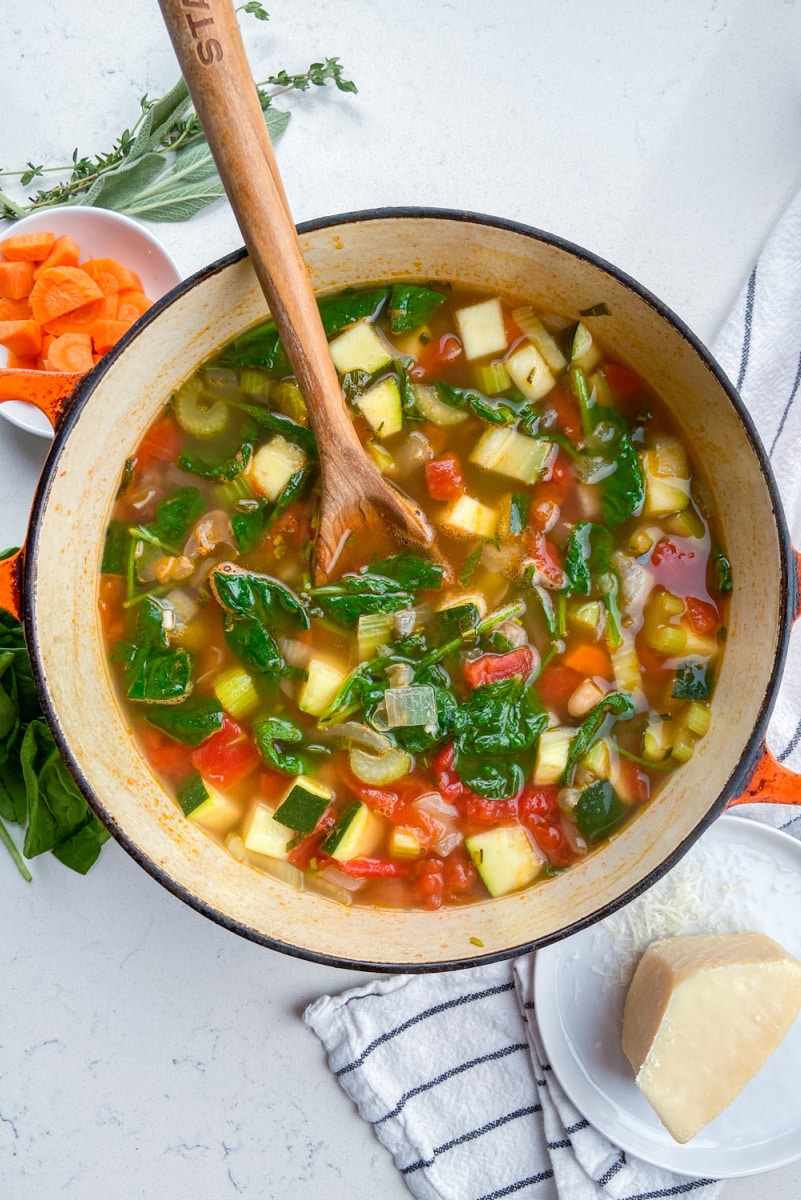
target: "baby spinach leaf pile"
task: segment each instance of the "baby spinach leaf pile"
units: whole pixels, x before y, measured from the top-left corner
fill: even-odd
[[[65,765],[41,710],[21,626],[13,616],[0,609],[0,837],[24,878],[29,881],[31,876],[24,860],[51,851],[63,864],[84,875],[96,860],[109,834],[88,806]],[[7,828],[8,822],[25,828],[21,855]]]

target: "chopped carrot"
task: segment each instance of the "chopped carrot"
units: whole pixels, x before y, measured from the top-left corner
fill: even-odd
[[[100,320],[93,323],[89,330],[95,352],[102,354],[118,341],[130,328],[130,322],[109,319]]]
[[[78,333],[71,333],[62,335],[53,339],[48,351],[45,362],[47,370],[70,372],[82,372],[90,370],[94,364],[92,355],[91,338],[88,334]]]
[[[0,260],[0,297],[15,300],[27,297],[30,293],[34,283],[32,263],[15,261]]]
[[[102,291],[96,282],[81,268],[65,266],[50,268],[42,273],[36,281],[31,292],[31,307],[34,318],[42,324],[103,296]]]
[[[124,264],[110,257],[91,258],[81,265],[81,249],[70,236],[45,233],[7,237],[0,245],[6,257],[0,257],[0,344],[8,348],[8,365],[14,368],[81,373],[90,370],[102,356],[153,303],[143,292],[140,277]]]
[[[0,298],[0,321],[19,320],[29,319],[32,315],[29,301],[27,297],[19,299],[14,299]]]
[[[141,290],[141,281],[135,273],[115,259],[108,257],[90,259],[83,264],[83,270],[96,282],[104,294],[130,289]]]
[[[608,680],[612,674],[611,660],[607,650],[598,643],[580,642],[570,648],[561,658],[564,665],[578,672],[585,677],[599,676]]]
[[[80,248],[69,235],[63,235],[55,239],[49,254],[34,267],[34,276],[37,277],[42,271],[55,266],[78,266],[80,258]]]
[[[44,232],[39,232],[7,237],[0,244],[0,251],[8,261],[38,262],[46,258],[52,248],[55,238],[54,233]]]
[[[50,321],[45,322],[43,328],[48,332],[58,336],[65,333],[78,332],[90,332],[91,326],[100,320],[116,320],[118,313],[118,299],[116,293],[108,296],[104,296]]]
[[[127,289],[119,293],[119,307],[116,319],[132,322],[149,309],[153,303],[140,289]]]
[[[29,358],[19,356],[10,351],[8,353],[6,366],[9,368],[24,370],[30,370],[41,369],[39,362],[38,357]]]
[[[14,320],[0,322],[0,343],[15,354],[21,357],[35,357],[41,351],[42,337],[40,326],[33,319]]]

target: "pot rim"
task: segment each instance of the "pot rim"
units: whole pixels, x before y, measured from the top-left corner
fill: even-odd
[[[125,851],[159,883],[186,904],[225,929],[258,944],[296,958],[338,968],[383,973],[420,973],[470,968],[508,959],[561,940],[607,917],[648,890],[672,868],[748,782],[760,754],[787,653],[790,631],[798,605],[798,578],[790,536],[773,471],[753,421],[740,396],[707,347],[667,305],[627,273],[600,256],[560,236],[514,220],[469,211],[409,206],[357,210],[314,219],[297,225],[300,236],[343,225],[382,220],[435,220],[485,226],[544,242],[608,274],[647,304],[685,340],[727,395],[755,455],[770,499],[780,553],[781,573],[777,647],[768,686],[750,734],[724,787],[692,830],[654,870],[620,896],[551,935],[499,951],[431,963],[393,963],[356,960],[314,951],[271,937],[222,912],[184,886],[150,858],[122,828],[89,785],[78,760],[74,756],[48,692],[40,655],[33,601],[40,525],[63,448],[93,390],[139,332],[159,317],[172,301],[203,281],[248,257],[244,246],[216,260],[184,279],[155,303],[77,386],[70,409],[60,424],[43,467],[33,501],[23,569],[23,624],[38,694],[53,736],[85,800]]]

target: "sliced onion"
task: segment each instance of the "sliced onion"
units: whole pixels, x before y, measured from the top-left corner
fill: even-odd
[[[312,648],[310,644],[296,639],[286,638],[278,638],[278,645],[286,663],[291,666],[301,668],[307,665],[312,655]]]
[[[393,451],[393,455],[395,466],[394,474],[400,477],[406,476],[435,457],[435,451],[430,441],[421,431],[413,431],[399,448]]]
[[[392,742],[382,734],[361,723],[353,721],[347,721],[328,726],[318,731],[321,738],[343,739],[375,751],[380,755],[392,748]]]
[[[412,767],[412,759],[408,752],[393,747],[379,755],[374,755],[357,748],[350,751],[349,760],[350,768],[359,780],[369,785],[382,786],[396,781],[409,773]]]
[[[326,880],[333,885],[341,888],[349,892],[355,892],[364,886],[367,879],[348,875],[339,868],[331,864],[325,867],[319,872],[319,876]]]
[[[384,693],[384,701],[388,728],[395,728],[419,726],[434,730],[438,725],[438,717],[435,690],[428,684],[387,688]]]
[[[184,547],[184,552],[189,558],[206,557],[212,553],[218,546],[222,545],[234,547],[235,541],[232,531],[230,519],[227,513],[220,509],[210,511],[201,516],[195,524],[188,537]]]

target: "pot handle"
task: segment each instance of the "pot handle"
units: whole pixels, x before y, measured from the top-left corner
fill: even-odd
[[[57,433],[70,407],[71,398],[77,385],[85,376],[81,373],[56,372],[8,368],[2,368],[0,372],[0,403],[10,400],[25,401],[40,409],[48,418]]]
[[[783,765],[771,752],[763,741],[762,752],[742,793],[728,802],[727,809],[746,803],[762,802],[766,803],[801,804],[801,776]],[[801,617],[801,552],[794,550],[797,571],[796,608],[793,618],[794,623]]]
[[[54,433],[58,432],[70,407],[74,389],[85,376],[81,373],[54,372],[9,368],[0,368],[0,404],[6,401],[25,401],[31,403],[45,414],[53,425]],[[20,621],[22,608],[21,587],[24,549],[19,549],[0,560],[0,607]]]

